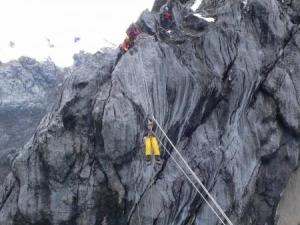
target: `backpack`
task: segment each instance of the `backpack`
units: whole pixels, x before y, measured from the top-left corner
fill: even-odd
[[[168,11],[164,11],[163,14],[163,18],[166,20],[171,20],[172,18],[172,14]]]
[[[133,25],[132,23],[128,29],[127,29],[126,33],[130,39],[135,39],[140,33],[139,28],[138,30],[137,24],[136,26],[133,22]]]

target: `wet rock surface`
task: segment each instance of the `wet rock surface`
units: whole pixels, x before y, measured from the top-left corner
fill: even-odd
[[[51,62],[40,63],[30,58],[22,57],[18,60],[0,65],[0,159],[0,182],[1,184],[9,171],[10,162],[13,158],[16,151],[26,143],[30,139],[42,118],[50,108],[49,106],[53,103],[55,94],[59,84],[62,80],[62,75],[58,68]]]
[[[220,223],[167,154],[163,151],[163,165],[146,166],[142,142],[145,117],[152,112],[196,173],[234,223],[247,225],[276,224],[275,214],[281,194],[287,184],[290,174],[297,168],[299,161],[300,127],[299,100],[300,94],[299,53],[300,37],[298,24],[290,15],[297,13],[297,3],[271,0],[225,1],[203,1],[197,12],[214,17],[216,22],[210,23],[200,18],[192,18],[194,13],[190,8],[194,1],[172,1],[175,28],[168,32],[159,31],[158,7],[165,1],[158,1],[153,12],[144,12],[138,21],[144,33],[139,36],[134,47],[117,61],[118,50],[107,50],[101,53],[80,55],[72,70],[72,74],[66,79],[53,109],[41,122],[36,133],[13,160],[11,172],[2,186],[0,202],[0,224],[13,225],[112,224],[148,224],[169,225],[198,224],[215,225]],[[159,131],[157,135],[172,153],[178,159]]]

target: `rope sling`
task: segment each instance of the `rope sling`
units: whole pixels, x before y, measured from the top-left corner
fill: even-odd
[[[229,218],[227,216],[220,206],[217,202],[209,192],[195,173],[188,164],[187,162],[182,155],[169,138],[156,119],[153,117],[154,122],[155,122],[161,131],[172,147],[179,156],[182,161],[186,166],[193,176],[197,182],[201,187],[204,191],[205,193],[214,204],[218,210],[225,219],[229,225],[233,225],[233,224]],[[200,190],[199,193],[203,199],[210,207],[214,213],[224,225],[225,225],[224,221],[222,220],[205,197],[201,194]],[[164,148],[169,155],[171,156],[170,152],[164,147]],[[200,189],[197,188],[193,185],[196,191]],[[177,162],[176,165],[178,166]]]

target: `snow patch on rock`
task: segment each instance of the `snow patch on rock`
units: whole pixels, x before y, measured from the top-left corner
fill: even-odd
[[[191,8],[194,13],[193,15],[199,18],[203,19],[208,22],[215,22],[215,19],[210,17],[205,17],[199,13],[195,13],[196,11],[200,6],[202,2],[202,0],[196,0]]]
[[[196,0],[191,8],[194,12],[195,11],[199,8],[201,3],[202,3],[202,0]]]
[[[193,15],[199,18],[203,19],[208,22],[215,22],[215,18],[209,17],[205,17],[200,14],[201,13],[196,13]]]

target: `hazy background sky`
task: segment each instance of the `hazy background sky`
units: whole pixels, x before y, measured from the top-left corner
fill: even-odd
[[[102,47],[111,46],[105,39],[118,45],[124,38],[126,29],[130,23],[135,21],[143,10],[147,8],[151,10],[154,0],[0,0],[0,18],[1,24],[0,47],[0,61],[6,62],[24,55],[35,58],[39,60],[44,60],[50,56],[53,61],[60,66],[68,66],[72,64],[73,60],[73,54],[81,50],[94,53]],[[80,41],[74,43],[74,37],[80,37]],[[14,42],[14,47],[10,46],[10,41]]]

